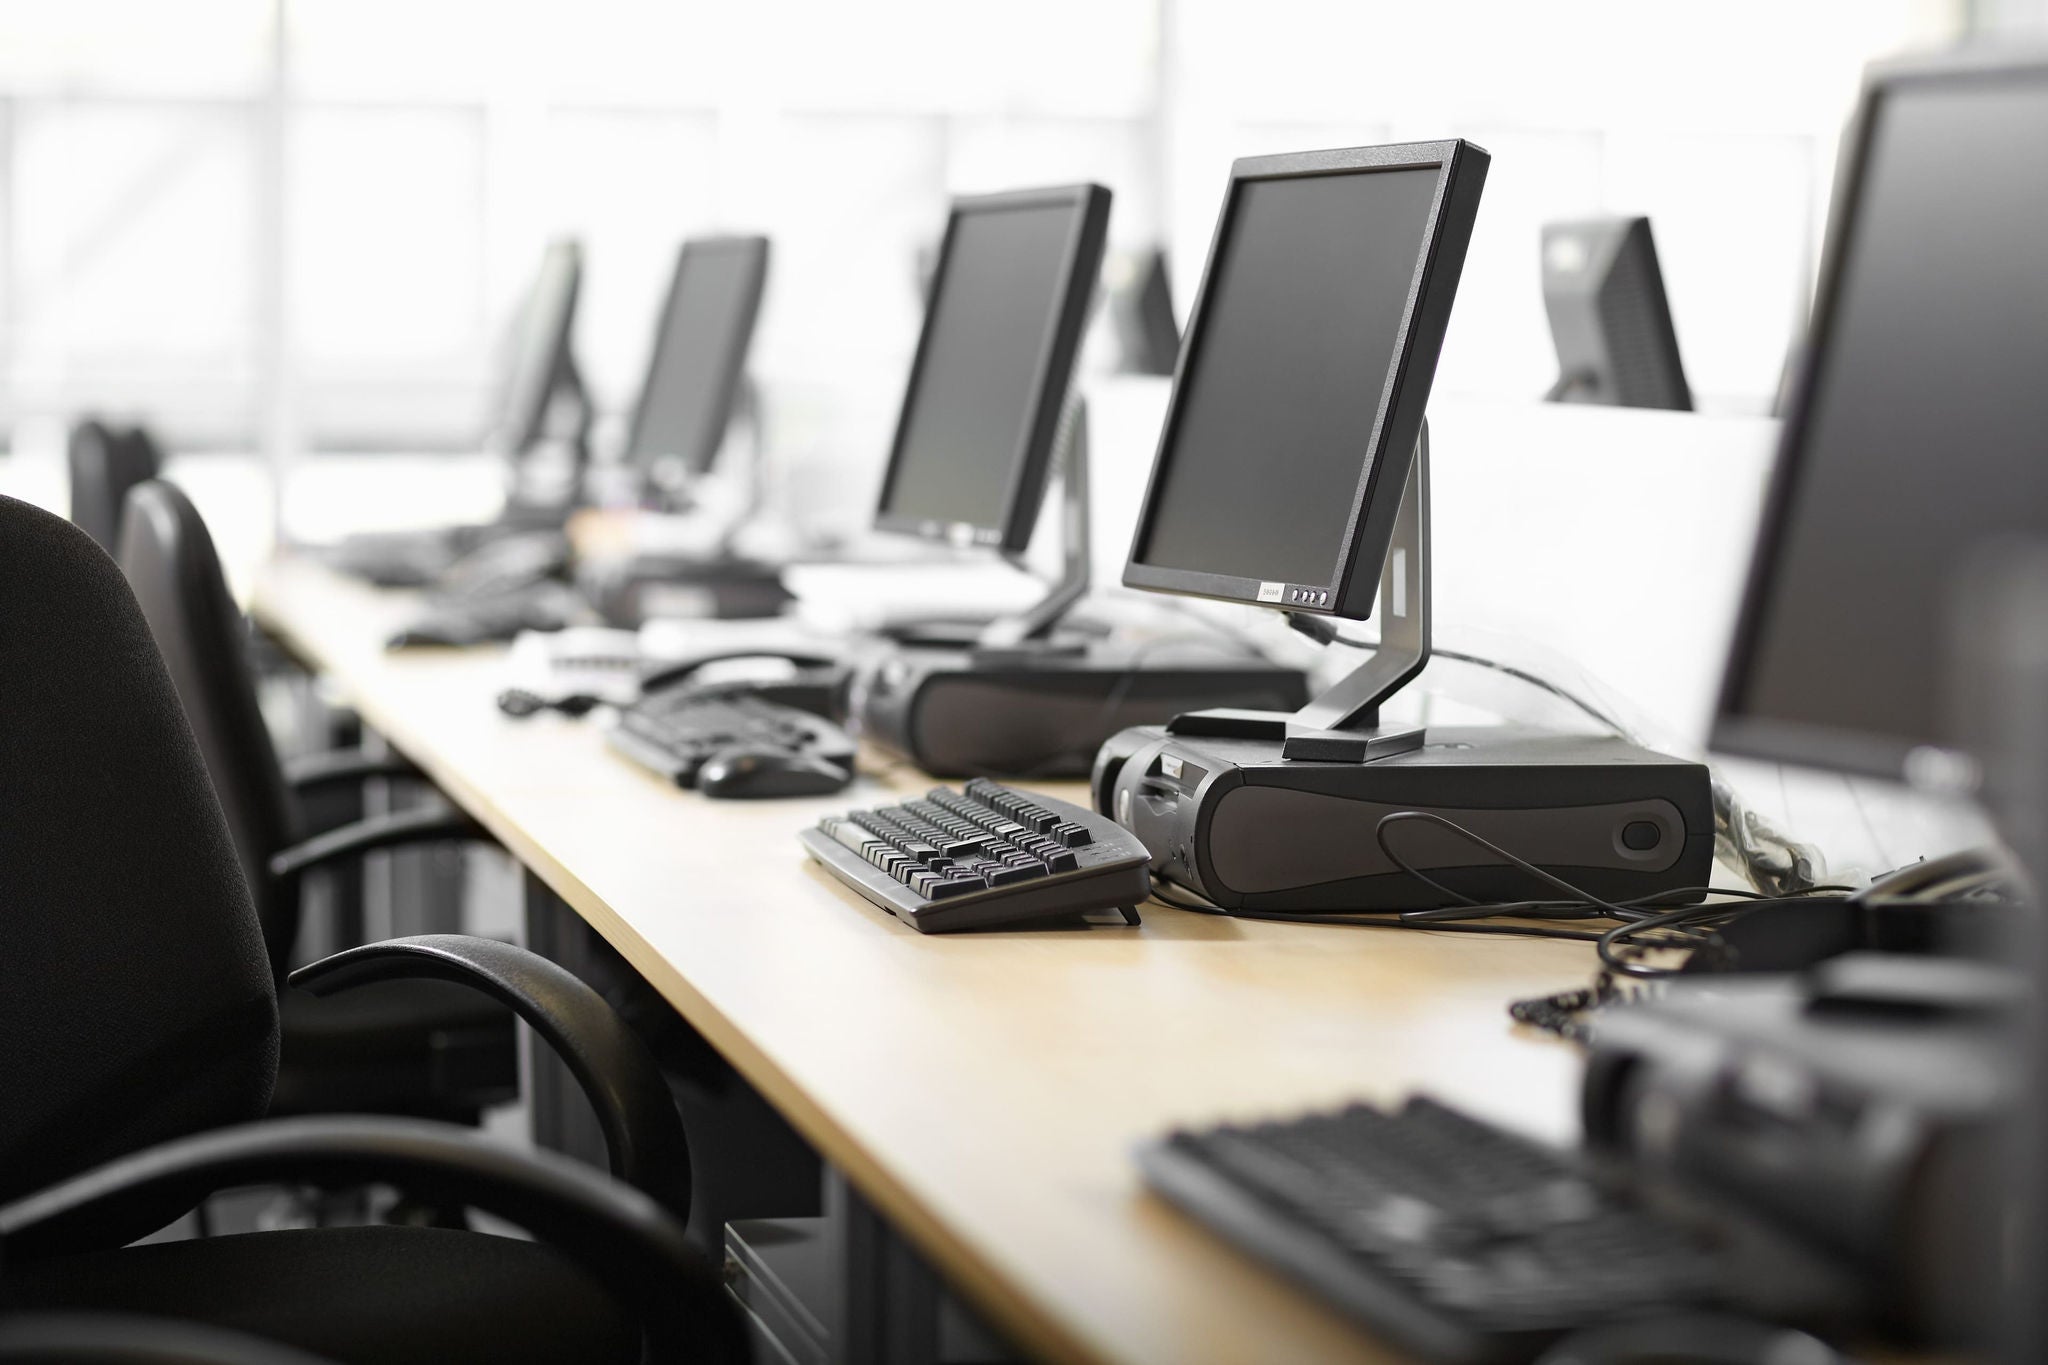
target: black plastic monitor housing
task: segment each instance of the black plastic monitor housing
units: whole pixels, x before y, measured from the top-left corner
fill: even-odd
[[[1129,277],[1113,292],[1110,302],[1112,322],[1117,335],[1121,369],[1129,373],[1171,377],[1175,373],[1182,336],[1174,306],[1164,250],[1153,248],[1142,252],[1131,266]]]
[[[735,263],[746,273],[742,303],[736,324],[720,351],[712,402],[714,408],[702,447],[681,453],[684,476],[701,477],[712,469],[736,410],[742,403],[749,354],[766,285],[770,253],[770,240],[758,234],[693,238],[682,243],[662,311],[656,321],[654,342],[639,394],[626,447],[628,462],[644,463],[653,455],[642,448],[649,395],[662,376],[671,318],[681,301],[686,274],[693,265]]]
[[[518,321],[512,367],[501,413],[499,433],[509,454],[516,456],[531,450],[546,437],[550,410],[557,395],[566,392],[585,405],[587,422],[587,398],[573,357],[572,337],[582,277],[582,249],[576,239],[562,238],[550,242]],[[522,363],[536,328],[547,329],[539,344],[547,353],[529,374]]]
[[[1123,578],[1125,586],[1358,620],[1371,616],[1422,429],[1429,396],[1490,161],[1488,153],[1468,141],[1453,140],[1239,158],[1233,165],[1204,274],[1193,304],[1182,345],[1177,376]],[[1436,168],[1437,182],[1395,350],[1370,435],[1361,447],[1361,475],[1350,518],[1334,552],[1331,577],[1320,583],[1281,583],[1141,563],[1138,556],[1148,539],[1183,412],[1182,378],[1196,372],[1210,282],[1233,224],[1241,187],[1246,181]]]
[[[876,529],[940,542],[989,547],[1011,556],[1025,553],[1043,502],[1072,376],[1100,273],[1111,204],[1111,191],[1094,183],[955,198],[934,270],[925,318],[896,425],[875,518]],[[1018,442],[1002,511],[992,525],[969,525],[900,515],[891,511],[905,443],[927,369],[934,322],[947,285],[957,224],[964,215],[1061,206],[1072,208],[1072,225],[1061,266],[1058,306],[1037,357],[1028,416]]]
[[[1885,99],[1903,88],[1932,83],[1955,85],[2023,77],[2048,81],[2048,51],[2037,48],[2027,51],[1967,51],[1872,64],[1866,71],[1862,92],[1843,139],[1808,333],[1793,359],[1794,376],[1756,542],[1709,735],[1711,752],[1892,779],[1938,789],[1966,783],[1975,766],[1961,754],[1867,732],[1779,720],[1746,712],[1744,697],[1803,462],[1801,453],[1814,412],[1819,374],[1843,299],[1843,269],[1851,226],[1857,219],[1878,112]]]
[[[1693,396],[1685,375],[1650,219],[1635,215],[1544,224],[1541,235],[1545,311],[1559,362],[1559,376],[1546,396],[1548,401],[1684,411],[1693,410]]]

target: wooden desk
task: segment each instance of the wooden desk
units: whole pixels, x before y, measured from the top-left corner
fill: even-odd
[[[1503,1012],[1508,999],[1583,983],[1593,968],[1590,948],[1576,944],[1226,921],[1148,905],[1144,927],[921,937],[842,888],[803,857],[794,834],[817,817],[923,789],[930,780],[899,767],[832,798],[725,804],[673,789],[608,751],[594,724],[552,716],[513,722],[493,706],[503,667],[497,650],[383,653],[380,642],[408,605],[298,562],[265,573],[253,603],[264,626],[333,677],[359,712],[628,958],[967,1298],[1026,1349],[1057,1360],[1193,1363],[1388,1361],[1400,1358],[1143,1191],[1128,1155],[1133,1145],[1176,1124],[1291,1113],[1356,1097],[1390,1100],[1421,1087],[1538,1134],[1569,1136],[1580,1062],[1571,1048],[1517,1031]],[[1077,786],[1044,790],[1085,801]]]

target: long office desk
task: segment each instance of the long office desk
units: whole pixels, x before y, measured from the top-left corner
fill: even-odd
[[[794,834],[817,817],[924,790],[931,780],[876,759],[852,790],[821,799],[722,803],[674,789],[610,753],[594,723],[547,715],[515,722],[493,706],[504,670],[500,650],[384,652],[380,642],[408,609],[405,597],[374,592],[305,562],[280,561],[262,574],[252,605],[263,626],[334,682],[359,713],[628,959],[961,1294],[1024,1349],[1046,1359],[1119,1362],[1392,1361],[1402,1357],[1228,1247],[1143,1189],[1129,1157],[1133,1145],[1178,1124],[1284,1115],[1357,1098],[1390,1101],[1423,1088],[1540,1136],[1570,1137],[1580,1060],[1571,1048],[1512,1026],[1503,1009],[1509,999],[1584,983],[1594,965],[1587,945],[1387,930],[1237,922],[1147,905],[1142,926],[921,937],[843,888],[804,858]],[[1077,784],[1041,789],[1085,802]]]

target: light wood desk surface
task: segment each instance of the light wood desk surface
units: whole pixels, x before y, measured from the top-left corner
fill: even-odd
[[[1421,1087],[1542,1136],[1569,1137],[1581,1063],[1573,1049],[1517,1030],[1503,1011],[1508,999],[1584,983],[1594,964],[1588,945],[1369,929],[1233,922],[1147,905],[1144,927],[922,936],[875,909],[807,861],[794,835],[817,817],[912,794],[933,784],[915,771],[884,766],[835,797],[769,802],[718,802],[672,788],[610,752],[595,724],[551,715],[511,721],[492,704],[504,672],[500,650],[383,652],[381,642],[409,604],[289,560],[265,571],[253,603],[262,624],[337,683],[351,705],[597,929],[999,1327],[1046,1359],[1128,1362],[1392,1361],[1401,1358],[1144,1192],[1129,1156],[1133,1145],[1180,1123],[1286,1115],[1359,1097],[1389,1102]],[[1085,803],[1078,784],[1041,789]]]

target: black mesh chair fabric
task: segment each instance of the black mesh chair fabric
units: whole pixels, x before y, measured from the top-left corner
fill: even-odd
[[[279,1042],[273,979],[262,933],[223,817],[170,677],[119,569],[83,530],[27,504],[0,496],[0,1202],[124,1153],[202,1129],[262,1117],[270,1097]]]
[[[11,1310],[120,1312],[181,1317],[278,1341],[348,1365],[445,1365],[446,1361],[499,1365],[636,1365],[640,1357],[638,1328],[608,1292],[552,1249],[534,1243],[460,1230],[370,1225],[236,1235],[72,1255],[24,1265],[11,1271],[0,1301]]]
[[[161,475],[162,454],[149,434],[141,428],[119,429],[89,417],[76,423],[70,432],[68,450],[70,482],[71,519],[109,553],[115,552],[127,496],[134,487]]]
[[[119,551],[120,562],[183,703],[250,887],[277,974],[281,975],[298,930],[298,900],[283,893],[268,871],[268,858],[295,842],[298,834],[291,797],[274,745],[262,715],[249,664],[246,622],[229,593],[210,534],[188,498],[171,484],[150,481],[130,492]]]

